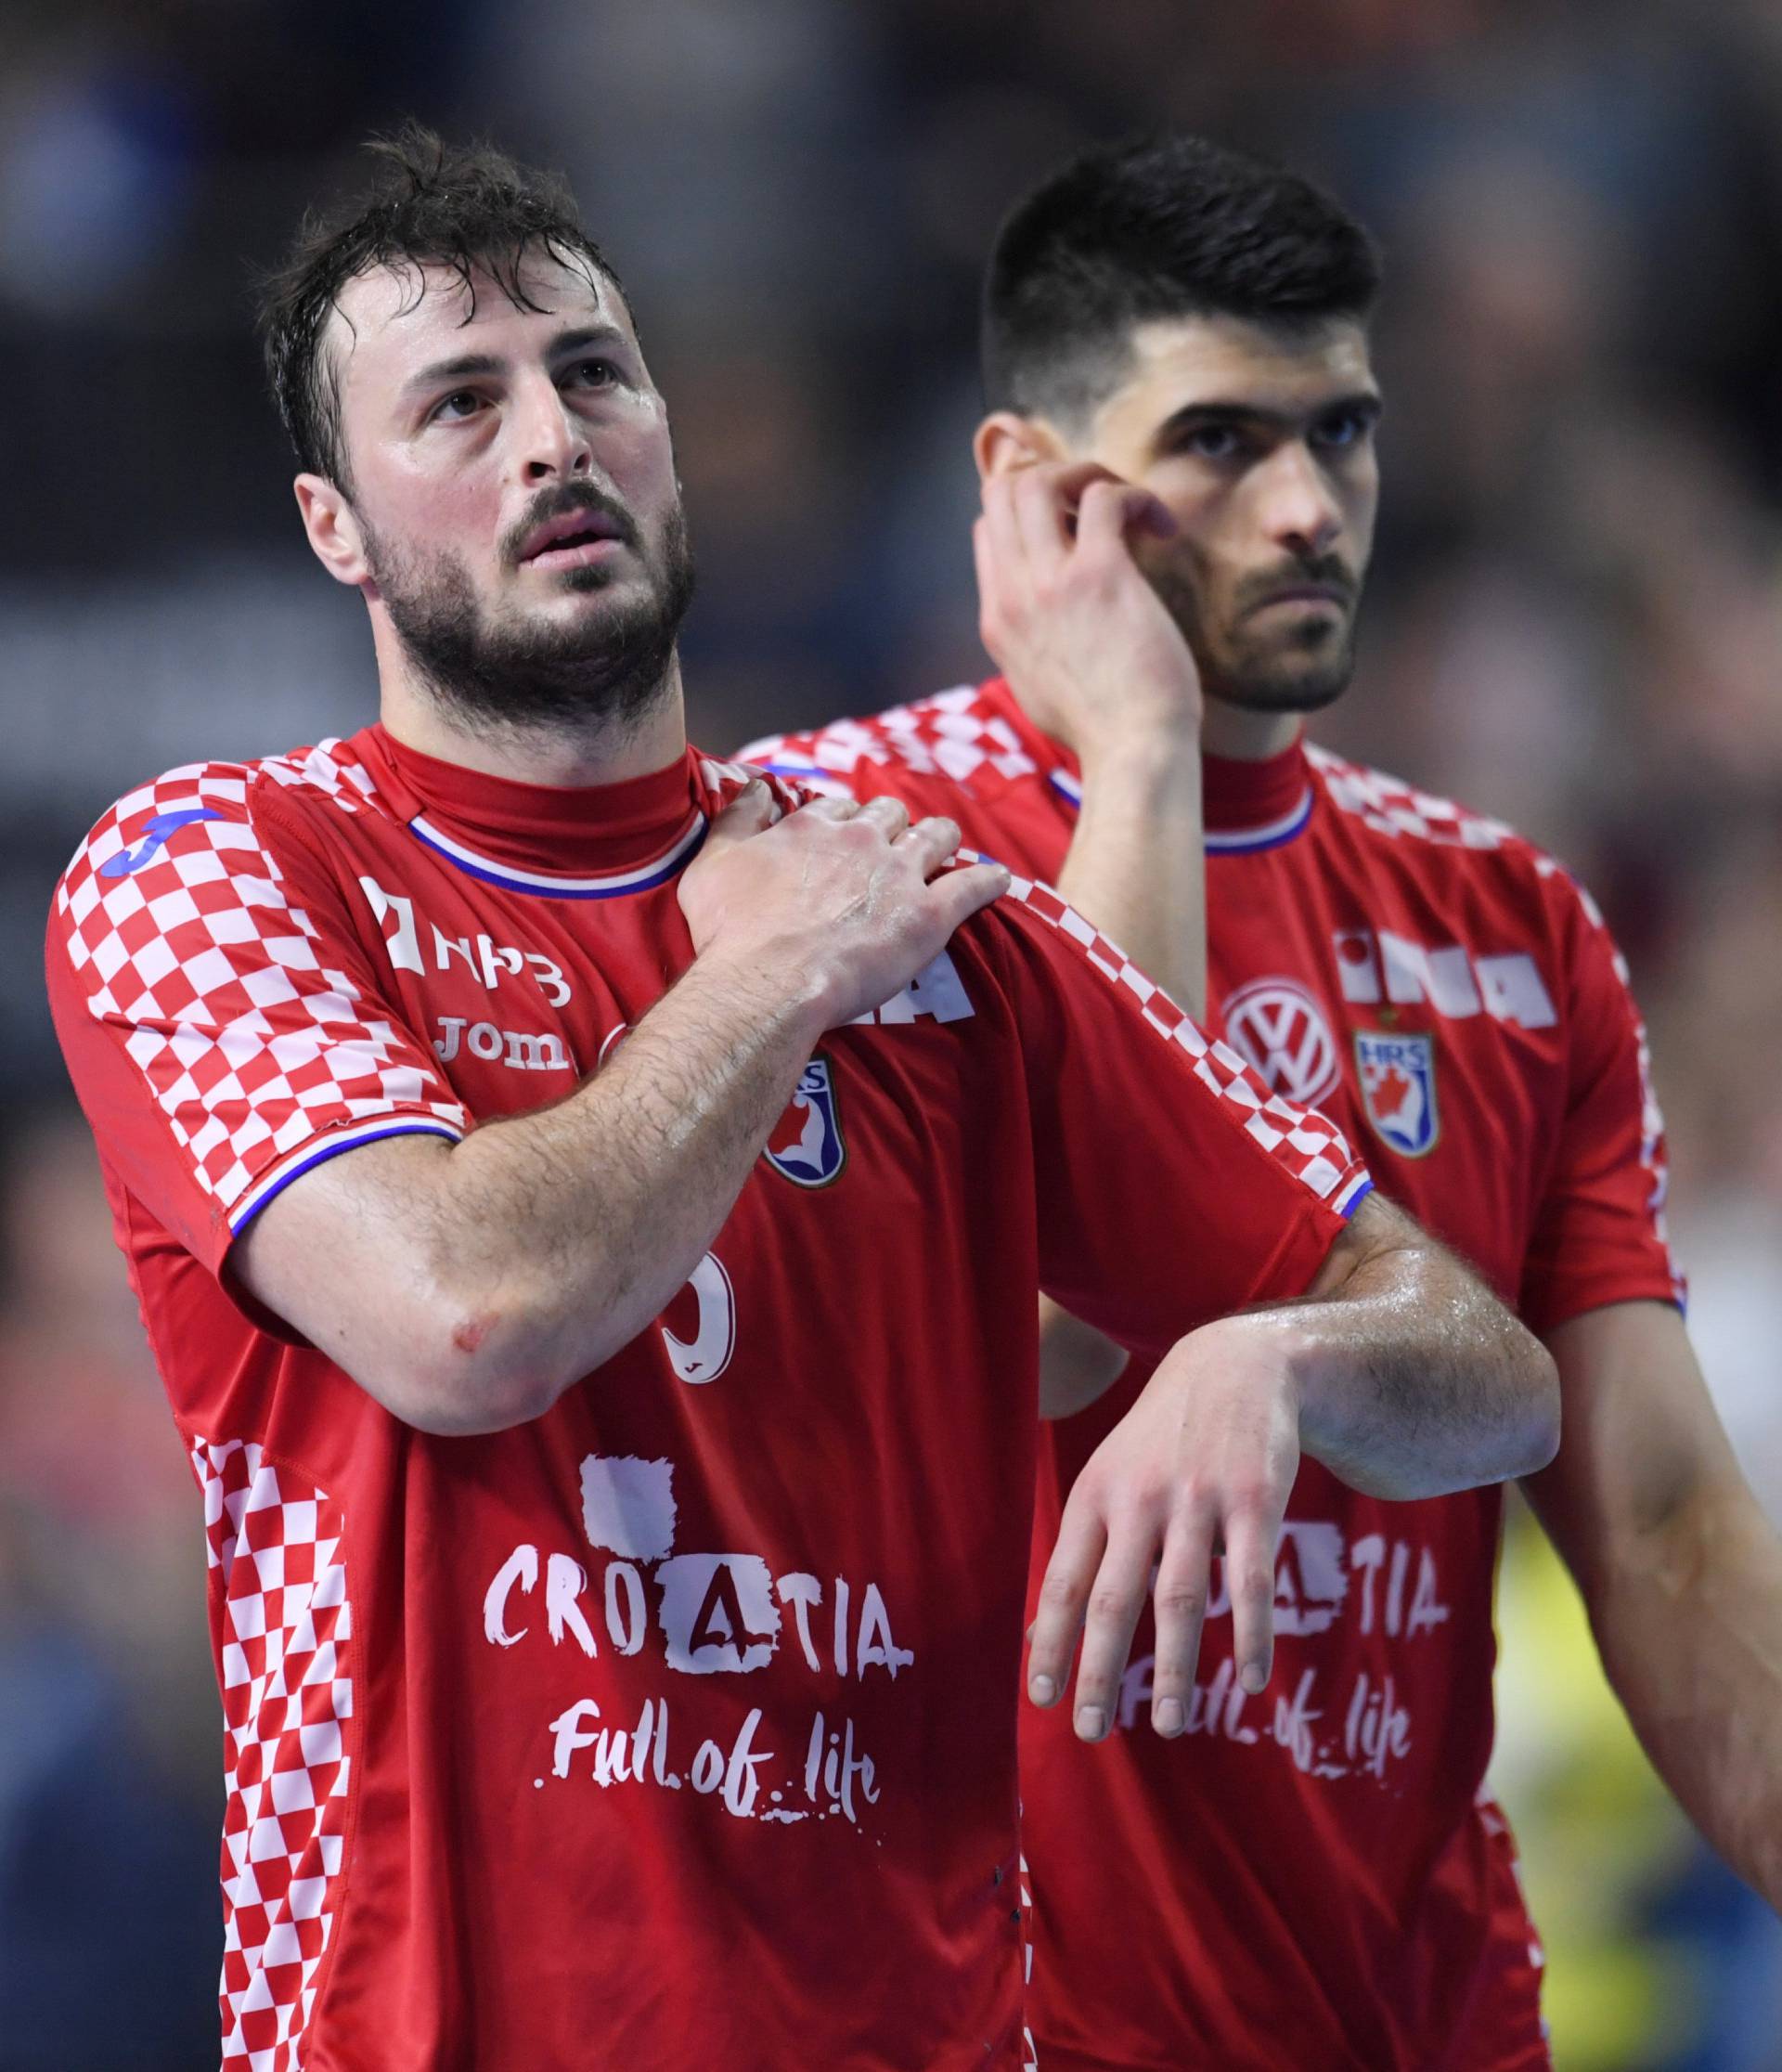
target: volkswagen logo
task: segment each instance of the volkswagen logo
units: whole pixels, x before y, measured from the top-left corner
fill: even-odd
[[[1340,1062],[1336,1042],[1321,1004],[1306,988],[1290,978],[1276,977],[1247,983],[1229,997],[1221,1010],[1226,1038],[1272,1092],[1299,1106],[1313,1106],[1337,1086]]]

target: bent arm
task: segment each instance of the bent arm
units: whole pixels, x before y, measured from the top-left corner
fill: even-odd
[[[635,1028],[601,1071],[555,1107],[482,1125],[455,1146],[417,1135],[371,1144],[321,1164],[272,1200],[238,1241],[232,1269],[255,1300],[299,1329],[397,1417],[433,1432],[494,1431],[541,1414],[569,1384],[613,1354],[659,1313],[691,1272],[730,1210],[824,1025],[814,1002],[700,961]]]
[[[1075,1481],[1040,1590],[1029,1669],[1029,1695],[1044,1706],[1063,1693],[1078,1629],[1084,1632],[1075,1705],[1076,1731],[1087,1741],[1102,1738],[1147,1590],[1156,1612],[1152,1725],[1166,1738],[1183,1731],[1216,1546],[1223,1545],[1237,1671],[1246,1689],[1259,1692],[1270,1677],[1276,1541],[1302,1451],[1315,1457],[1352,1487],[1388,1498],[1425,1497],[1532,1471],[1552,1459],[1558,1436],[1558,1386],[1548,1353],[1477,1277],[1397,1211],[1370,1196],[1332,1247],[1311,1291],[1301,1301],[1224,1318],[1180,1340]]]
[[[1532,1473],[1553,1459],[1560,1439],[1560,1395],[1554,1363],[1541,1344],[1468,1267],[1375,1193],[1367,1198],[1336,1242],[1306,1299],[1216,1326],[1274,1338],[1299,1395],[1301,1447],[1352,1488],[1394,1501],[1424,1498]]]
[[[1077,827],[1057,887],[1069,904],[1109,938],[1197,1020],[1204,1015],[1207,972],[1200,760],[1197,742],[1191,736],[1156,734],[1117,742],[1083,766],[1083,796]],[[1065,1418],[1090,1405],[1117,1379],[1126,1365],[1123,1350],[1042,1295],[1040,1307],[1040,1410],[1047,1418]]]
[[[1642,1301],[1596,1309],[1557,1327],[1550,1336],[1565,1401],[1566,1442],[1556,1460],[1529,1483],[1528,1495],[1582,1592],[1607,1673],[1653,1764],[1724,1859],[1773,1905],[1782,1910],[1782,1544],[1740,1473],[1675,1309]]]
[[[819,1036],[888,998],[928,963],[962,922],[1008,886],[1000,866],[944,869],[959,829],[938,817],[914,825],[896,801],[813,803],[768,827],[777,808],[757,783],[719,816],[678,891],[696,954],[685,975],[631,1032],[603,1069],[556,1107],[485,1124],[448,1149],[414,1136],[358,1146],[310,1171],[270,1202],[239,1240],[233,1267],[250,1294],[305,1334],[394,1415],[433,1432],[487,1432],[531,1419],[638,1334],[689,1276],[729,1212]]]

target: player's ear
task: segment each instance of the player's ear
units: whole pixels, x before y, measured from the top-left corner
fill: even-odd
[[[370,578],[361,527],[348,499],[337,485],[321,475],[306,473],[295,477],[294,491],[308,540],[317,558],[335,579],[351,587],[363,587]]]
[[[1010,410],[997,410],[982,421],[975,434],[973,450],[981,482],[1035,463],[1058,461],[1070,458],[1065,443],[1046,419],[1030,417]]]

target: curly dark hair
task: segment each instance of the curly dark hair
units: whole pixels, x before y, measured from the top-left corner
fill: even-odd
[[[466,320],[474,313],[477,275],[493,281],[517,308],[537,309],[520,278],[523,259],[540,251],[562,264],[590,267],[624,291],[615,271],[582,227],[575,201],[562,176],[523,165],[489,145],[450,146],[420,123],[408,122],[393,135],[367,140],[377,167],[369,188],[331,209],[307,214],[283,263],[260,282],[259,329],[273,396],[301,468],[350,488],[341,419],[339,370],[322,343],[328,321],[346,283],[375,267],[389,267],[415,275],[417,301],[423,291],[422,265],[443,265],[458,275],[471,297]]]
[[[981,348],[988,406],[1078,421],[1119,385],[1136,324],[1163,317],[1225,316],[1284,327],[1369,315],[1379,288],[1381,258],[1370,234],[1324,192],[1304,178],[1188,133],[1167,131],[1091,148],[1077,156],[1017,203],[999,231],[988,271],[982,307]]]

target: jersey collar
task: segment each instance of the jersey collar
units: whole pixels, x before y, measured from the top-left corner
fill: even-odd
[[[420,753],[374,724],[355,736],[351,745],[371,771],[380,791],[417,840],[468,875],[509,890],[562,899],[603,899],[649,890],[674,878],[699,850],[708,824],[707,767],[691,749],[663,770],[605,787],[540,786],[476,771]]]
[[[1209,854],[1246,854],[1274,848],[1292,841],[1311,821],[1316,794],[1302,736],[1278,755],[1259,762],[1207,756],[1202,758],[1206,851]],[[1016,729],[1052,789],[1075,813],[1081,805],[1082,789],[1079,767],[1072,751],[1038,730],[1022,709],[1005,680],[996,679],[983,686],[984,700]]]

